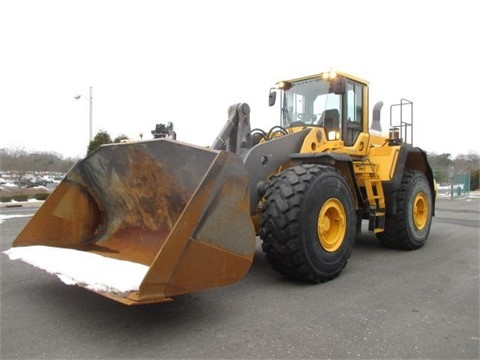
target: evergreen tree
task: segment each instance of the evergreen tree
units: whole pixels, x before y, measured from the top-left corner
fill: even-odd
[[[112,143],[112,140],[110,134],[104,130],[100,130],[95,136],[93,140],[91,140],[88,146],[87,151],[87,157],[91,154],[102,145]]]

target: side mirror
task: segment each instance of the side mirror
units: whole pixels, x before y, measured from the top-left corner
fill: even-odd
[[[276,94],[275,88],[271,88],[269,94],[269,101],[268,103],[270,107],[274,105],[276,101]]]
[[[346,92],[346,85],[347,83],[346,78],[342,77],[338,77],[334,79],[333,86],[334,93],[340,95],[344,95]]]

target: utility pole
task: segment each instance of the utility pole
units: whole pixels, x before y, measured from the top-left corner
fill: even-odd
[[[93,87],[89,86],[89,96],[88,98],[83,95],[79,94],[74,97],[74,99],[79,100],[80,98],[84,98],[88,100],[89,102],[89,144],[93,139],[92,129],[93,123]]]

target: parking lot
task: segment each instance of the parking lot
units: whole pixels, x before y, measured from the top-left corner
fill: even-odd
[[[472,197],[460,199],[441,198],[437,200],[436,213],[429,239],[423,248],[410,252],[381,248],[372,234],[363,234],[357,241],[347,267],[334,281],[318,285],[308,285],[287,281],[271,269],[264,259],[258,243],[256,256],[251,269],[245,278],[237,283],[226,287],[180,296],[170,303],[128,307],[78,287],[65,285],[55,277],[19,261],[12,261],[4,254],[0,254],[1,286],[1,359],[143,359],[147,358],[262,359],[310,358],[323,359],[479,359],[479,276],[480,198]],[[0,208],[0,251],[9,249],[15,237],[36,211],[35,207],[23,206],[12,208]]]

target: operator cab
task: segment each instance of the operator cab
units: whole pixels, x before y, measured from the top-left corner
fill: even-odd
[[[270,90],[269,99],[269,105],[274,106],[276,99],[276,90],[280,90],[280,123],[282,128],[323,126],[329,140],[342,140],[346,146],[352,146],[364,128],[364,124],[367,120],[364,110],[364,99],[367,95],[368,82],[331,71],[312,76],[286,81],[277,82],[276,87]]]

